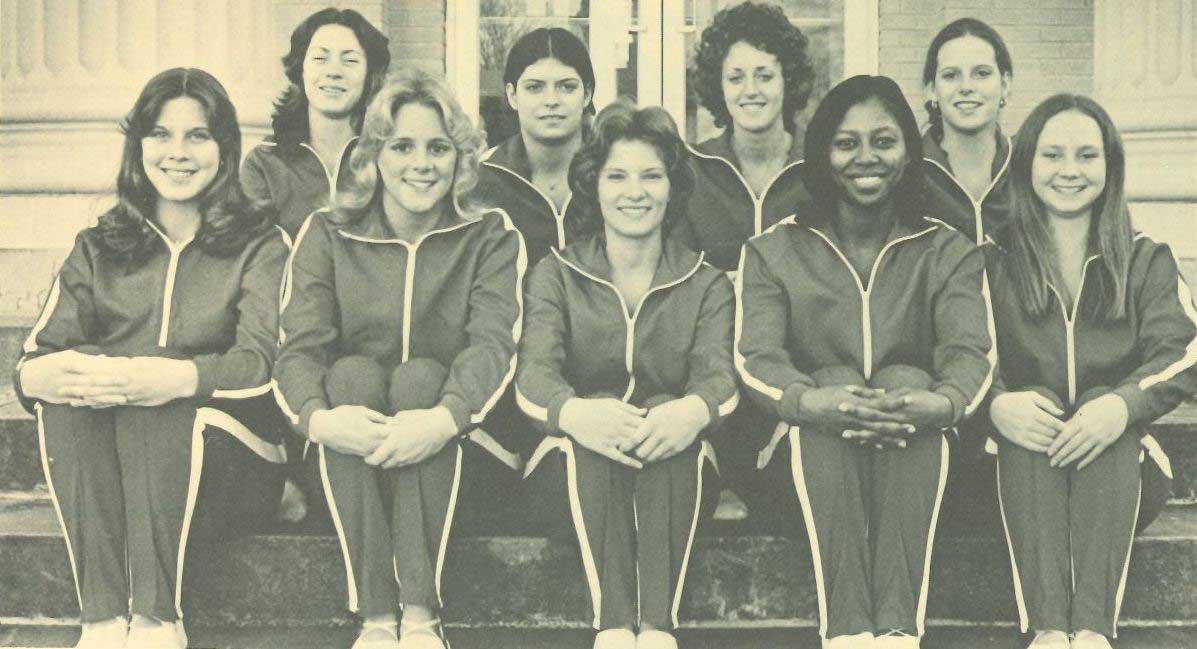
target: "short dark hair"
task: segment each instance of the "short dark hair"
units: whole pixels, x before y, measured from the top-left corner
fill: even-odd
[[[804,149],[805,166],[807,170],[804,181],[814,201],[825,213],[832,208],[844,190],[834,181],[830,161],[831,142],[846,114],[853,107],[871,99],[878,99],[897,123],[903,136],[907,162],[902,178],[894,189],[893,200],[898,217],[909,221],[922,217],[924,194],[922,190],[923,178],[919,161],[923,158],[922,144],[917,121],[898,84],[891,78],[883,76],[858,75],[845,80],[831,89],[819,104],[808,125]]]
[[[723,9],[716,14],[712,22],[703,32],[697,50],[695,68],[693,72],[694,86],[702,106],[712,114],[716,127],[733,127],[722,88],[722,66],[730,47],[741,41],[775,56],[781,65],[785,85],[782,112],[783,124],[787,132],[794,133],[796,116],[806,105],[812,92],[815,73],[808,56],[808,40],[798,27],[794,26],[777,5],[749,1]]]
[[[638,109],[627,100],[620,99],[601,110],[594,123],[591,139],[575,154],[569,169],[569,184],[581,209],[587,232],[603,232],[603,220],[597,196],[598,175],[605,164],[615,143],[619,141],[638,141],[647,143],[655,149],[665,165],[670,183],[670,195],[662,226],[662,235],[667,234],[674,223],[683,218],[695,183],[693,173],[687,162],[686,147],[678,132],[677,125],[667,111],[659,107],[651,106]]]
[[[505,94],[507,85],[516,85],[526,68],[543,59],[548,58],[554,59],[574,69],[581,79],[585,91],[592,99],[584,109],[584,114],[593,115],[595,111],[593,104],[593,96],[595,88],[595,75],[592,62],[586,46],[579,37],[568,30],[560,27],[543,27],[532,30],[520,37],[509,50],[504,67],[503,80],[504,87],[501,89]]]
[[[252,209],[241,188],[239,177],[241,150],[241,134],[235,110],[224,87],[210,74],[197,68],[173,68],[157,74],[143,88],[131,110],[120,125],[124,136],[123,153],[117,180],[117,204],[99,218],[98,228],[105,249],[127,262],[137,263],[146,256],[159,239],[149,223],[155,221],[158,192],[144,172],[142,140],[152,132],[164,106],[173,99],[187,97],[194,99],[202,108],[209,131],[219,147],[219,168],[211,183],[197,196],[202,219],[195,242],[208,253],[218,256],[230,255],[243,248],[244,244],[271,225],[270,212]]]
[[[1001,35],[987,23],[971,17],[964,17],[951,22],[939,31],[933,39],[928,49],[923,70],[923,82],[924,86],[934,81],[938,67],[938,55],[943,46],[948,42],[964,36],[974,36],[988,43],[993,49],[1000,74],[1013,76],[1013,68],[1010,53]],[[942,139],[942,111],[933,101],[927,101],[924,105],[928,114],[932,136],[937,140]]]
[[[310,138],[308,118],[308,103],[303,84],[303,65],[311,39],[319,28],[331,24],[346,26],[352,31],[365,52],[367,71],[362,94],[353,112],[352,121],[355,131],[360,131],[365,109],[374,95],[383,84],[390,62],[389,39],[360,14],[352,9],[338,9],[330,7],[312,14],[296,27],[290,36],[290,49],[282,59],[285,74],[289,82],[288,86],[274,103],[272,122],[274,141],[282,147],[295,147]]]

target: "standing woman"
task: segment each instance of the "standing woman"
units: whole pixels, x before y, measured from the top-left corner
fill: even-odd
[[[275,103],[272,121],[273,135],[254,148],[245,159],[241,174],[245,192],[256,203],[271,204],[277,212],[280,224],[292,238],[311,211],[326,207],[335,196],[339,177],[348,164],[348,155],[361,130],[365,108],[382,84],[390,61],[388,39],[355,10],[328,8],[310,15],[292,32],[290,50],[282,60],[289,85]]]
[[[1107,113],[1090,98],[1059,94],[1043,102],[1030,114],[1014,141],[1012,184],[1014,207],[1008,252],[997,259],[991,272],[1002,373],[989,411],[997,437],[999,496],[1008,539],[1021,627],[1036,630],[1035,649],[1064,648],[1085,649],[1108,649],[1115,633],[1136,523],[1162,499],[1141,476],[1148,465],[1168,466],[1160,448],[1146,432],[1150,424],[1197,391],[1197,316],[1189,289],[1168,246],[1132,231],[1124,190],[1125,158],[1121,140]]]
[[[117,186],[118,204],[100,217],[99,224],[80,233],[54,284],[17,367],[16,387],[23,404],[36,415],[46,481],[64,534],[80,604],[83,633],[78,647],[185,647],[181,588],[188,536],[220,532],[238,522],[273,519],[282,486],[282,471],[272,468],[286,459],[276,431],[242,416],[273,406],[268,392],[276,345],[279,287],[287,250],[284,234],[271,225],[269,215],[251,210],[237,179],[241,137],[234,108],[220,82],[202,70],[175,67],[150,79],[124,122],[125,145]]]
[[[984,262],[981,249],[949,227],[924,217],[920,180],[922,155],[917,123],[897,84],[887,77],[856,76],[833,88],[815,111],[805,143],[808,189],[817,202],[799,221],[788,219],[745,244],[738,275],[736,366],[750,395],[790,428],[775,436],[763,457],[789,454],[792,483],[776,485],[778,493],[794,488],[806,524],[814,565],[821,636],[830,648],[915,648],[923,632],[933,538],[948,470],[948,433],[979,404],[991,381],[997,353],[988,333],[989,307],[981,290]]]
[[[1000,241],[1010,220],[1010,201],[1007,183],[1011,148],[1009,138],[1001,132],[999,121],[1011,89],[1013,70],[1010,54],[1002,38],[992,27],[977,19],[961,18],[944,27],[931,42],[924,65],[923,76],[926,104],[930,125],[923,136],[928,202],[931,212],[981,245],[988,238]]]
[[[677,649],[671,633],[676,626],[689,555],[704,498],[716,491],[703,489],[703,468],[714,457],[706,437],[739,402],[730,352],[734,299],[730,282],[698,254],[666,236],[682,216],[693,181],[675,124],[664,110],[616,103],[599,113],[593,137],[571,164],[570,184],[598,233],[542,260],[530,277],[527,295],[528,315],[515,394],[521,408],[547,432],[527,468],[538,490],[568,495],[570,513],[579,541],[596,628],[595,649]]]
[[[724,127],[723,134],[691,147],[693,171],[697,181],[678,235],[695,250],[705,252],[709,262],[726,272],[735,269],[743,243],[793,213],[805,198],[805,188],[799,177],[802,145],[796,134],[796,116],[807,104],[815,74],[807,56],[808,39],[786,17],[781,8],[773,4],[746,2],[719,11],[703,33],[698,47],[694,82],[701,104],[713,115],[716,126]]]
[[[285,408],[300,433],[317,445],[321,477],[346,566],[349,609],[362,617],[363,625],[354,649],[391,647],[443,649],[440,579],[462,473],[470,471],[470,456],[463,462],[463,435],[479,424],[513,378],[522,313],[521,287],[526,260],[521,237],[500,211],[462,212],[458,199],[474,182],[482,139],[442,81],[414,72],[389,81],[368,108],[361,140],[351,156],[352,183],[338,194],[336,207],[311,214],[299,231],[289,267],[282,323],[283,343],[274,373]],[[402,627],[397,629],[396,610],[403,608]]]
[[[553,249],[562,249],[583,235],[584,221],[572,204],[568,176],[570,162],[585,141],[589,116],[594,114],[593,98],[595,77],[588,51],[580,39],[565,28],[537,28],[521,37],[508,53],[503,76],[504,90],[509,106],[518,116],[519,132],[486,153],[481,166],[478,185],[472,196],[478,203],[502,209],[509,215],[527,243],[530,262],[534,265]]]

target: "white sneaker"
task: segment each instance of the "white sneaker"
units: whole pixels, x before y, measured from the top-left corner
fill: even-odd
[[[654,629],[652,630],[643,630],[637,635],[635,649],[678,649],[678,645],[674,636],[670,633],[663,630]]]
[[[1080,630],[1074,637],[1071,645],[1073,649],[1113,649],[1112,645],[1107,637],[1102,634],[1087,630]]]
[[[277,516],[280,520],[290,523],[297,523],[303,520],[307,514],[307,506],[305,496],[292,479],[286,478],[283,491],[280,501]]]
[[[836,636],[822,641],[823,649],[872,649],[875,647],[874,642],[874,634],[867,632],[858,634]]]
[[[127,639],[128,631],[128,620],[123,617],[117,617],[107,620],[82,624],[82,633],[74,649],[107,649],[124,647]]]
[[[599,632],[595,637],[593,649],[636,649],[637,642],[635,633],[629,629],[607,629]]]
[[[447,644],[444,640],[440,620],[433,619],[423,622],[409,622],[405,620],[401,623],[398,649],[447,649]]]
[[[1035,638],[1028,647],[1028,649],[1070,649],[1070,644],[1069,637],[1065,632],[1057,630],[1042,630],[1036,632]]]
[[[134,615],[130,628],[125,649],[186,649],[188,643],[186,634],[181,621],[166,621],[148,616]]]
[[[397,623],[391,621],[390,623],[378,624],[364,624],[351,649],[398,649],[399,645]]]
[[[911,635],[901,630],[895,629],[884,634],[876,636],[873,645],[874,649],[918,649],[920,644],[920,637]]]

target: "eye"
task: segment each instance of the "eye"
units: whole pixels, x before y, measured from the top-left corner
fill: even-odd
[[[992,71],[987,68],[981,68],[975,72],[975,75],[980,78],[987,78],[992,75]]]
[[[658,181],[664,179],[665,175],[662,171],[658,170],[646,171],[642,176],[643,179],[651,181]]]
[[[832,147],[841,151],[847,151],[856,147],[856,141],[854,138],[844,137],[842,138],[835,138],[832,142]]]
[[[770,81],[774,78],[774,74],[771,72],[762,72],[755,75],[759,81],[766,82]]]
[[[429,149],[432,154],[439,157],[447,155],[454,149],[451,145],[445,142],[438,141],[430,144]]]
[[[874,139],[874,144],[877,148],[886,149],[890,149],[897,145],[898,139],[895,137],[888,135],[883,135]]]
[[[743,75],[737,73],[727,76],[725,79],[726,82],[730,84],[737,84],[743,81]]]
[[[524,84],[524,89],[531,93],[538,93],[542,91],[544,84],[540,82],[529,82]]]
[[[169,139],[169,134],[165,129],[156,128],[149,133],[146,138],[152,139],[158,141],[165,141]]]
[[[1082,153],[1081,157],[1086,160],[1094,160],[1099,159],[1103,156],[1100,152],[1096,151],[1087,151]]]
[[[572,93],[576,92],[579,88],[580,84],[576,81],[570,80],[572,81],[565,81],[561,82],[556,86],[559,90],[565,93]]]
[[[188,139],[194,142],[206,142],[212,139],[211,133],[206,130],[199,130],[197,131],[193,131],[188,134]]]
[[[619,182],[623,181],[626,177],[625,173],[621,171],[608,171],[603,173],[603,178],[609,182]]]
[[[392,152],[404,154],[410,153],[412,149],[412,143],[408,140],[396,140],[389,143],[389,148]]]
[[[1061,158],[1061,155],[1057,152],[1053,150],[1046,150],[1042,152],[1041,151],[1040,156],[1049,160],[1057,160]]]
[[[940,73],[940,78],[946,81],[951,81],[956,79],[957,73],[953,70],[946,70]]]

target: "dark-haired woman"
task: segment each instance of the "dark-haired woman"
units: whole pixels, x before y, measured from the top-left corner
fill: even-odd
[[[1157,443],[1145,434],[1150,424],[1197,391],[1197,311],[1169,246],[1132,232],[1125,194],[1125,153],[1109,114],[1089,98],[1057,94],[1034,109],[1014,140],[1012,167],[1013,218],[1007,251],[997,259],[991,272],[1002,379],[995,387],[989,415],[997,432],[999,496],[1008,539],[1021,628],[1037,632],[1032,648],[1110,649],[1123,597],[1134,530],[1149,509],[1157,512],[1164,489],[1148,484],[1146,467],[1169,466]]]
[[[345,563],[349,608],[364,621],[354,649],[445,649],[438,613],[441,606],[440,580],[463,473],[471,472],[472,456],[463,452],[464,439],[483,419],[513,378],[522,311],[521,289],[526,260],[520,235],[501,211],[463,212],[458,199],[474,182],[482,139],[442,81],[415,72],[389,80],[369,106],[361,138],[350,159],[353,182],[338,194],[336,208],[314,212],[299,230],[289,267],[282,321],[283,341],[275,371],[279,392],[297,430],[318,447],[320,473]]]
[[[923,633],[933,537],[948,470],[948,432],[978,405],[991,383],[996,354],[989,332],[989,307],[981,290],[984,262],[981,250],[955,230],[923,216],[919,135],[915,118],[896,83],[885,77],[857,76],[835,86],[818,106],[806,135],[804,179],[816,204],[798,220],[787,219],[745,245],[738,275],[736,365],[749,394],[789,427],[774,437],[761,459],[789,454],[792,484],[778,484],[777,491],[795,489],[810,539],[818,600],[819,632],[829,648],[916,648]]]
[[[252,201],[272,205],[278,214],[279,223],[292,238],[311,211],[326,207],[335,196],[340,175],[347,168],[350,149],[361,129],[365,108],[384,81],[390,61],[387,38],[355,10],[328,8],[310,15],[291,34],[290,49],[281,61],[289,84],[274,105],[273,135],[253,149],[245,159],[241,173],[245,191]]]
[[[776,4],[745,2],[719,11],[698,44],[694,85],[701,103],[713,116],[716,125],[725,128],[722,134],[691,147],[692,164],[697,183],[677,235],[694,249],[706,253],[707,261],[726,272],[735,269],[743,243],[792,213],[805,198],[805,188],[799,177],[802,148],[796,133],[796,114],[804,109],[811,92],[814,72],[807,55],[808,40]]]
[[[280,279],[287,252],[284,234],[270,224],[268,215],[251,210],[237,179],[241,137],[234,109],[220,82],[202,70],[175,68],[148,81],[124,124],[125,146],[117,187],[118,204],[101,217],[99,224],[80,233],[53,286],[17,367],[16,387],[23,404],[36,414],[46,481],[64,534],[81,610],[83,633],[78,647],[185,647],[181,584],[188,537],[221,530],[236,521],[270,520],[278,504],[283,473],[270,467],[285,460],[276,428],[256,427],[245,415],[271,406],[270,373],[275,354]],[[207,517],[206,530],[191,523]],[[229,519],[204,515],[218,510]]]
[[[580,151],[570,168],[571,186],[599,233],[544,258],[530,276],[526,295],[527,315],[515,392],[520,406],[547,433],[527,468],[537,489],[568,494],[570,516],[578,538],[593,611],[596,649],[677,649],[674,636],[690,550],[704,499],[716,492],[703,486],[704,464],[714,456],[704,434],[713,430],[739,401],[730,354],[734,296],[730,282],[698,254],[666,236],[681,215],[694,182],[685,161],[685,149],[672,119],[660,108],[639,109],[617,102],[599,113],[592,141]]]

